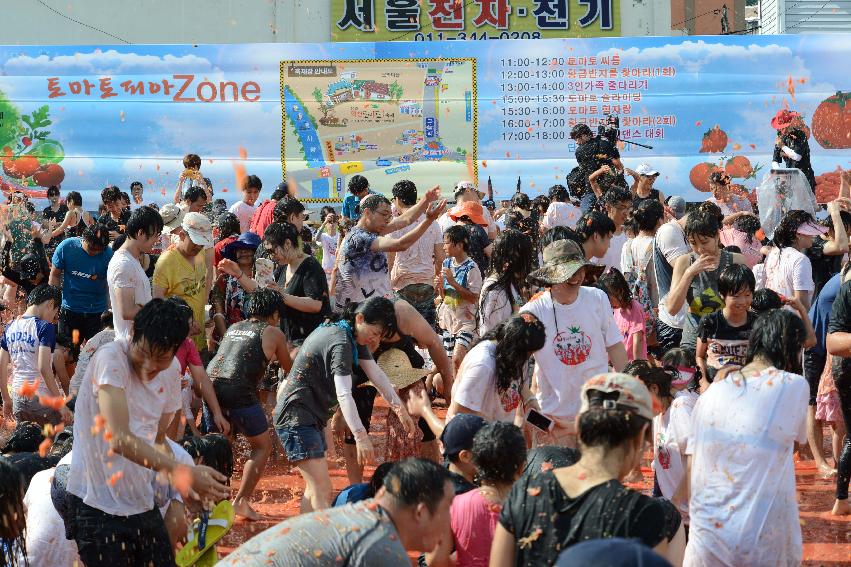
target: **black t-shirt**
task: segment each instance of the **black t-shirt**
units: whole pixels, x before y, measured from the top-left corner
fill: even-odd
[[[603,165],[612,165],[613,160],[621,157],[616,147],[604,139],[595,138],[590,141],[577,146],[575,152],[575,157],[579,165],[587,191],[591,190],[588,177]],[[602,176],[599,183],[604,192],[611,183],[607,183],[607,176]],[[617,180],[620,181],[622,173]],[[614,181],[614,179],[609,179],[609,181]]]
[[[824,255],[824,247],[827,241],[818,237],[814,239],[812,247],[805,250],[805,254],[810,260],[812,267],[812,272],[813,280],[815,285],[814,289],[813,298],[817,297],[822,288],[833,275],[839,273],[842,267],[842,261],[843,255]]]
[[[455,496],[468,492],[476,487],[476,485],[469,481],[464,477],[455,472],[449,471],[450,479],[453,485],[454,492]]]
[[[216,354],[208,365],[207,372],[212,380],[215,392],[221,406],[227,409],[236,409],[250,407],[258,403],[257,392],[258,385],[265,374],[268,363],[263,348],[263,334],[267,325],[264,321],[246,320],[232,325],[223,338]]]
[[[639,540],[652,549],[662,541],[672,539],[679,528],[681,520],[680,514],[672,504],[666,500],[653,498],[627,488],[616,480],[610,480],[592,488],[575,498],[569,498],[551,470],[538,475],[520,478],[514,485],[502,509],[500,524],[515,536],[516,543],[516,565],[554,565],[561,551],[585,540],[619,537]]]
[[[749,339],[756,317],[753,313],[748,312],[746,323],[737,327],[731,326],[720,310],[705,316],[701,320],[698,327],[697,337],[707,342],[707,366],[711,369],[719,369],[728,365],[745,366]]]
[[[286,286],[285,293],[299,297],[308,297],[322,302],[322,309],[317,313],[309,313],[297,310],[289,306],[285,306],[281,324],[282,328],[290,343],[300,343],[321,324],[330,313],[329,289],[326,275],[319,262],[312,256],[307,256],[298,267],[292,278]]]
[[[44,209],[42,215],[43,219],[46,223],[52,220],[56,222],[56,226],[61,225],[64,220],[68,210],[67,206],[64,204],[60,204],[59,208],[55,211],[49,206]],[[55,237],[51,238],[49,245],[55,248],[63,238],[63,234]]]
[[[841,285],[840,290],[833,304],[828,325],[828,333],[841,332],[851,332],[851,282],[846,282]],[[841,370],[844,375],[851,370],[851,358],[847,358],[837,356],[833,358],[834,369]]]

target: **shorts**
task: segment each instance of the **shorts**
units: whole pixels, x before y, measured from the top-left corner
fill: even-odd
[[[73,533],[82,563],[88,567],[108,566],[113,567],[125,566],[134,567],[141,565],[152,566],[174,566],[174,556],[162,514],[155,508],[142,513],[124,517],[109,514],[87,505],[77,497],[72,495],[74,512]]]
[[[456,347],[457,346],[463,346],[468,352],[474,339],[474,333],[470,330],[462,330],[456,334],[452,334],[448,331],[443,331],[443,335],[442,335],[444,348],[451,359]]]
[[[101,321],[101,313],[80,313],[69,310],[63,307],[60,311],[58,327],[58,333],[68,338],[73,338],[73,331],[78,329],[80,343],[91,338],[103,329]]]
[[[29,398],[17,395],[12,393],[12,412],[13,416],[18,423],[25,421],[35,422],[39,425],[43,425],[47,424],[56,425],[63,421],[61,414],[57,411],[39,404],[38,397]]]
[[[843,423],[843,417],[838,392],[834,390],[825,394],[817,395],[815,419],[824,422],[834,422]]]
[[[434,288],[431,284],[410,284],[395,293],[399,298],[404,300],[416,309],[433,328],[436,323],[437,314],[435,305],[435,301],[436,294]]]
[[[827,359],[827,353],[817,351],[812,348],[804,350],[803,365],[803,374],[809,385],[809,406],[816,406],[818,390],[820,381]]]
[[[276,427],[276,432],[284,448],[288,460],[293,463],[311,459],[318,459],[325,458],[327,447],[324,432],[314,425],[306,425],[308,426]]]
[[[270,427],[265,413],[262,407],[258,402],[250,406],[239,408],[229,408],[221,406],[222,415],[227,419],[235,433],[240,433],[248,437],[254,437],[266,433]],[[205,403],[203,411],[203,423],[205,431],[214,432],[219,432],[208,408]]]

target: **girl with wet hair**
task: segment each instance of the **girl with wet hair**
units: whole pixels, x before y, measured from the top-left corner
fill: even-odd
[[[585,540],[617,537],[636,538],[659,553],[674,565],[680,565],[686,539],[679,514],[669,501],[649,497],[624,486],[621,481],[641,460],[653,416],[651,392],[637,378],[621,373],[595,375],[582,386],[581,409],[576,421],[581,458],[575,464],[523,477],[514,484],[504,504],[491,549],[490,567],[510,567],[526,565],[553,565],[562,550]]]
[[[795,443],[807,443],[806,418],[810,387],[801,374],[801,353],[808,333],[800,317],[786,310],[773,310],[758,317],[750,336],[746,363],[741,369],[725,370],[699,398],[692,416],[688,451],[691,455],[690,532],[685,564],[710,565],[800,565],[802,558],[802,539],[798,513],[793,455]]]
[[[782,296],[797,298],[808,312],[810,306],[812,293],[815,288],[810,260],[805,253],[813,244],[814,237],[826,234],[828,230],[817,223],[811,214],[805,211],[793,210],[784,215],[776,229],[773,238],[775,246],[768,254],[764,262],[765,280],[765,287],[773,290]]]
[[[489,272],[483,283],[479,299],[478,318],[478,335],[482,336],[515,313],[523,301],[521,293],[527,277],[532,270],[532,257],[536,253],[528,236],[514,229],[506,229],[494,240]]]
[[[468,352],[458,372],[453,388],[451,404],[447,412],[447,420],[459,413],[471,413],[490,421],[503,421],[512,422],[522,417],[517,415],[521,408],[525,412],[532,408],[540,412],[540,406],[531,391],[529,382],[526,378],[529,358],[544,346],[546,338],[544,324],[530,315],[516,315],[503,322],[483,336],[479,342]]]
[[[22,476],[14,466],[4,459],[0,457],[0,565],[11,567],[22,566],[29,566],[26,548],[26,519],[23,501],[25,493]]]

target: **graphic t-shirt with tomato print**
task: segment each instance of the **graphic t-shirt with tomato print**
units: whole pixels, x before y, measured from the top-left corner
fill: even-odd
[[[537,397],[544,414],[562,419],[572,419],[578,412],[580,404],[580,390],[585,381],[595,375],[606,372],[608,367],[608,354],[606,349],[620,342],[622,338],[614,318],[608,296],[601,290],[581,286],[577,299],[570,306],[554,302],[548,290],[520,308],[520,312],[530,313],[543,322],[546,328],[547,338],[544,348],[535,353],[535,373],[539,390]]]

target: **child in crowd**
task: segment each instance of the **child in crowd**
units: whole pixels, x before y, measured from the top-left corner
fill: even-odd
[[[317,229],[315,243],[322,248],[322,266],[330,282],[332,271],[336,262],[338,235],[337,225],[338,217],[333,207],[325,206],[320,211],[321,226]]]
[[[374,497],[379,488],[383,486],[383,482],[386,475],[396,462],[385,462],[377,466],[369,482],[364,482],[351,485],[345,488],[338,494],[333,503],[333,507],[343,506],[347,504],[351,504]]]
[[[437,280],[443,301],[438,313],[439,324],[443,330],[444,346],[453,363],[456,373],[475,336],[476,322],[476,307],[482,284],[482,275],[476,263],[467,253],[470,240],[469,232],[461,224],[447,228],[444,234],[444,250],[446,254],[442,270],[442,277],[438,276]]]
[[[249,231],[251,219],[257,207],[255,205],[259,197],[262,187],[262,181],[255,175],[248,175],[244,180],[241,188],[242,200],[235,203],[230,207],[229,211],[237,216],[240,222],[240,234]]]
[[[639,360],[646,360],[648,356],[645,329],[646,314],[640,303],[632,297],[628,284],[622,273],[613,267],[609,272],[602,274],[596,285],[607,294],[614,312],[614,318],[622,335],[628,361]]]
[[[753,300],[755,281],[753,273],[746,265],[732,264],[723,269],[718,279],[718,290],[724,302],[723,309],[705,316],[700,321],[697,336],[696,356],[704,380],[708,383],[712,382],[718,370],[727,365],[744,366],[747,354],[748,341],[756,316],[749,311]]]

